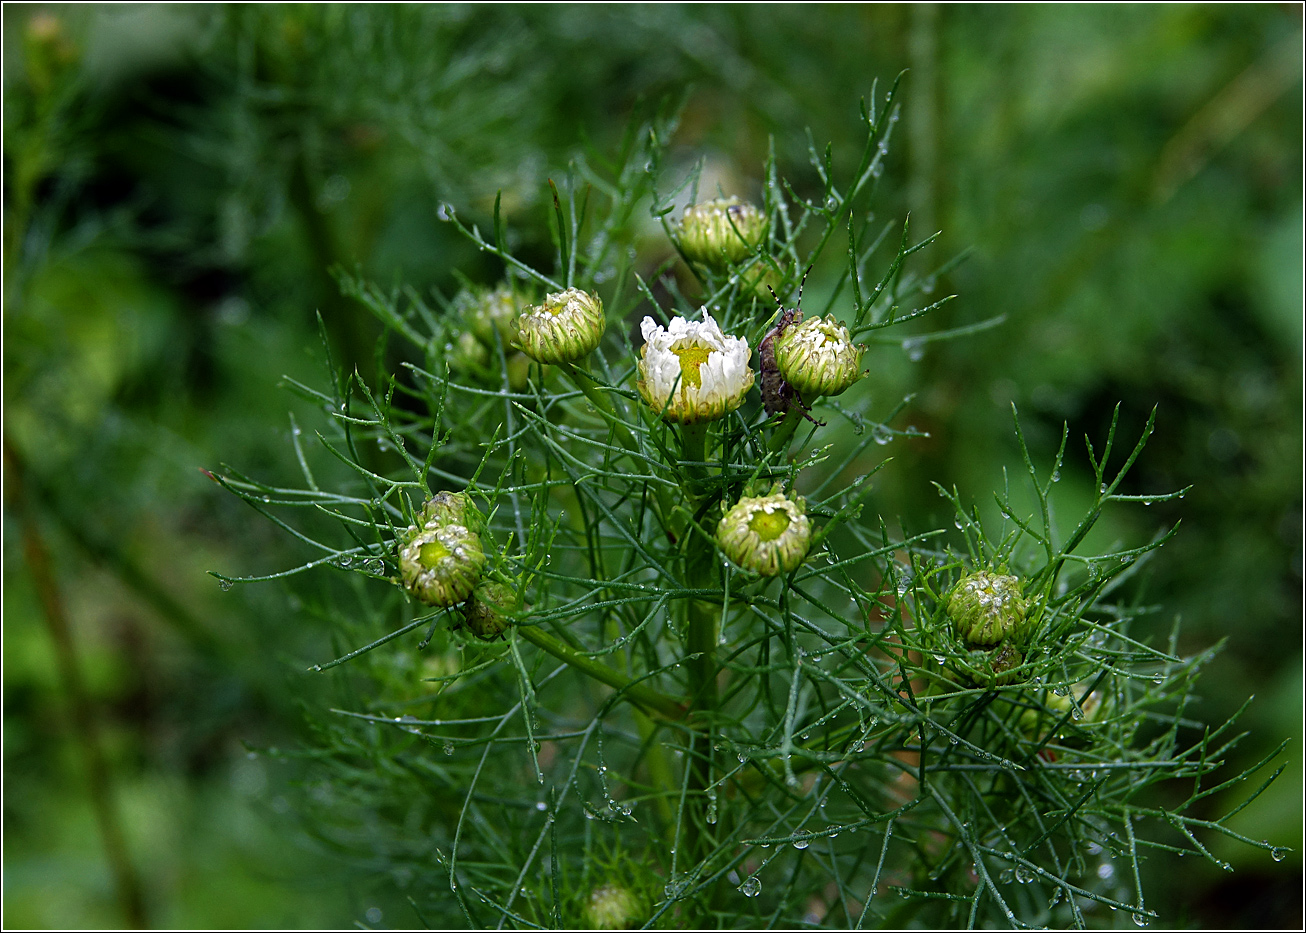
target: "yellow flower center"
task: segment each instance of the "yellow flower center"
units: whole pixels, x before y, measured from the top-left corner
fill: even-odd
[[[769,512],[759,509],[748,522],[752,531],[765,542],[771,542],[782,536],[792,522],[787,511],[783,509],[775,509]]]
[[[443,559],[449,556],[451,552],[442,544],[437,541],[430,541],[421,545],[419,551],[419,562],[424,566],[430,568]]]
[[[672,351],[679,357],[683,384],[697,388],[701,386],[700,368],[714,351],[709,347],[692,345],[681,347],[673,347]]]

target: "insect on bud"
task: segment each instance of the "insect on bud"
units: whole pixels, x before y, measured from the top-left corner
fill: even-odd
[[[785,329],[775,342],[775,360],[779,372],[786,382],[805,399],[841,394],[861,377],[860,360],[864,348],[853,344],[848,329],[831,315],[821,318],[815,318],[797,323]]]
[[[752,254],[765,237],[767,229],[767,217],[756,207],[735,197],[716,199],[686,207],[679,226],[678,239],[687,259],[721,271]]]
[[[716,540],[727,557],[738,566],[765,576],[774,576],[796,570],[806,557],[811,539],[811,526],[804,512],[803,499],[791,500],[779,492],[768,496],[743,498],[722,517],[716,531]]]
[[[549,295],[540,304],[528,306],[517,319],[516,343],[526,355],[540,363],[551,364],[574,362],[582,359],[595,349],[601,341],[606,325],[602,304],[598,297],[576,288],[570,288],[562,292]]]
[[[1019,577],[979,570],[961,579],[953,589],[947,605],[947,614],[951,618],[959,637],[971,647],[987,648],[997,646],[1009,637],[1023,635],[1028,605],[1022,594]]]
[[[605,884],[593,890],[584,907],[584,918],[589,928],[595,930],[621,930],[628,929],[642,918],[644,907],[637,896],[625,887],[612,884]]]

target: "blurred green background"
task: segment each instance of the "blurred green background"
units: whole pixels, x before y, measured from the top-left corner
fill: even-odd
[[[279,379],[325,380],[314,316],[320,309],[339,359],[372,367],[373,321],[341,297],[326,269],[339,263],[383,282],[454,290],[454,268],[487,283],[499,273],[437,219],[440,201],[482,218],[500,188],[523,253],[548,261],[543,192],[579,147],[611,153],[628,121],[668,96],[686,103],[672,155],[684,169],[700,158],[728,192],[755,197],[770,136],[783,172],[810,188],[806,128],[847,174],[859,148],[857,100],[907,68],[903,111],[874,209],[887,222],[911,211],[913,232],[943,231],[916,273],[971,248],[969,259],[934,285],[958,296],[930,325],[949,328],[1005,314],[1005,325],[956,342],[876,346],[868,357],[876,399],[917,393],[903,419],[931,437],[896,447],[877,506],[916,530],[951,522],[930,478],[982,503],[1018,458],[1011,431],[1012,401],[1042,464],[1069,423],[1072,443],[1061,494],[1068,516],[1087,479],[1082,436],[1102,437],[1116,401],[1130,442],[1157,405],[1157,431],[1124,493],[1193,489],[1183,500],[1106,515],[1106,536],[1137,543],[1182,518],[1181,534],[1153,560],[1147,592],[1162,637],[1179,615],[1185,654],[1228,640],[1202,681],[1201,718],[1220,724],[1255,692],[1231,767],[1244,768],[1290,737],[1284,777],[1229,825],[1295,851],[1283,861],[1214,839],[1236,872],[1154,858],[1148,901],[1171,926],[1297,927],[1301,921],[1302,767],[1302,7],[1296,4],[1232,6],[231,6],[4,6],[4,921],[14,927],[414,925],[378,867],[340,857],[295,816],[312,765],[251,756],[246,747],[297,746],[322,688],[303,668],[331,650],[330,633],[286,587],[221,588],[203,572],[264,573],[303,561],[301,549],[198,472],[225,463],[270,481],[287,475],[290,398]],[[671,253],[651,235],[649,268]]]

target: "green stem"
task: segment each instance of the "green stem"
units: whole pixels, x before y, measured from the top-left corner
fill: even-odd
[[[687,713],[684,705],[643,684],[634,682],[615,670],[575,649],[536,626],[519,626],[515,630],[519,636],[593,678],[618,690],[633,702],[650,713],[662,718],[672,720],[682,720]]]
[[[791,407],[778,427],[776,427],[770,441],[769,450],[772,455],[785,453],[798,425],[802,418],[802,412],[799,406],[795,404]]]
[[[589,373],[573,364],[567,363],[558,366],[559,370],[586,396],[604,418],[614,427],[618,442],[629,451],[638,451],[639,447],[624,420],[619,417],[603,388]]]
[[[712,783],[712,745],[713,721],[719,704],[717,650],[721,609],[719,605],[700,597],[686,599],[686,645],[692,657],[688,663],[690,716],[696,728],[690,747],[686,824],[686,851],[690,865],[697,865],[709,857],[714,848],[713,827],[707,822],[708,790]],[[690,510],[696,520],[687,529],[684,554],[685,582],[693,590],[712,590],[720,584],[715,544],[702,528],[712,526],[711,501],[714,494],[707,486],[706,447],[707,425],[701,423],[682,426],[684,489]]]

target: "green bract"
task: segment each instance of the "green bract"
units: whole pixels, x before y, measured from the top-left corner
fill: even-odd
[[[722,517],[717,527],[716,539],[723,552],[738,566],[765,576],[773,576],[793,571],[803,563],[810,544],[811,530],[802,499],[792,500],[779,493],[762,497],[744,497]]]
[[[947,612],[953,623],[958,636],[971,647],[995,647],[1009,637],[1023,635],[1028,604],[1022,595],[1019,577],[986,571],[978,571],[963,578],[953,590],[947,604]]]
[[[595,349],[601,341],[606,325],[602,303],[597,296],[575,288],[569,288],[562,292],[548,295],[541,304],[528,306],[517,319],[517,344],[526,355],[540,363],[553,364],[579,361]]]
[[[848,329],[828,314],[825,318],[814,318],[788,327],[777,339],[775,345],[776,363],[781,376],[806,399],[840,394],[860,378],[860,359],[863,348],[852,343]]]

